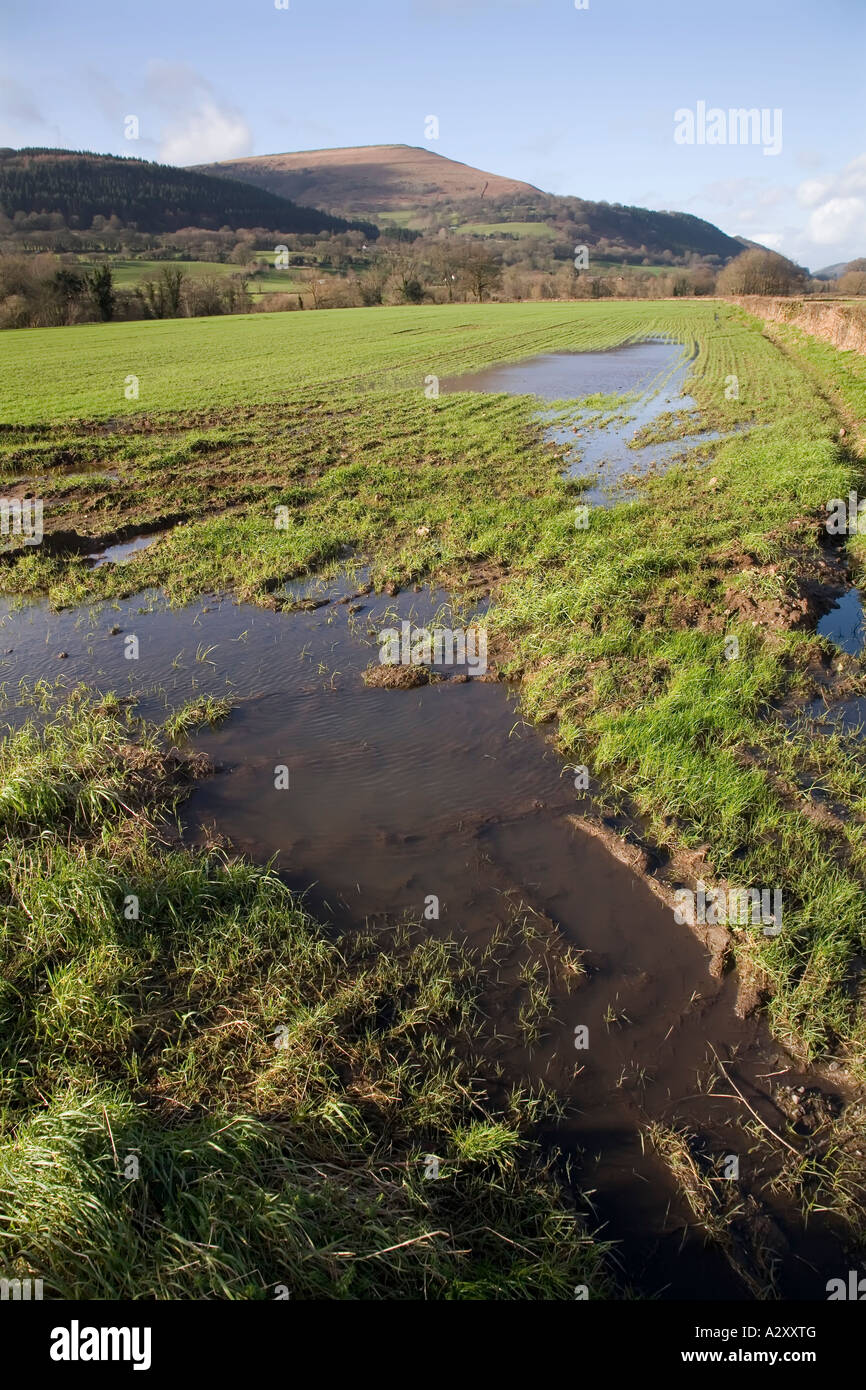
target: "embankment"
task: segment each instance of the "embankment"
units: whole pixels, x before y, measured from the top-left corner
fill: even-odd
[[[823,301],[811,302],[807,300],[791,298],[772,298],[760,296],[739,296],[733,301],[760,319],[794,325],[817,338],[829,342],[838,348],[866,354],[866,305]]]

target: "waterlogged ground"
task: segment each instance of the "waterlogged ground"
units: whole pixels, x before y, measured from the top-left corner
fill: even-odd
[[[4,611],[0,620],[0,679],[8,692],[20,679],[85,683],[100,693],[121,692],[149,719],[161,719],[193,696],[230,697],[235,705],[225,722],[194,740],[216,765],[185,802],[182,825],[190,843],[225,843],[260,863],[272,862],[319,919],[345,930],[409,921],[422,936],[455,937],[483,951],[500,933],[519,935],[524,921],[575,953],[582,979],[573,994],[552,993],[530,1027],[521,1029],[505,990],[499,1020],[511,1077],[546,1083],[571,1102],[572,1115],[545,1137],[575,1155],[575,1187],[593,1192],[593,1219],[616,1244],[621,1277],[646,1293],[668,1297],[743,1297],[769,1277],[781,1296],[805,1297],[839,1258],[838,1244],[820,1222],[804,1233],[796,1209],[750,1183],[773,1247],[764,1267],[749,1254],[736,1274],[719,1252],[708,1252],[691,1212],[646,1137],[649,1125],[690,1126],[708,1152],[726,1153],[743,1142],[738,1108],[719,1084],[718,1056],[736,1058],[734,1073],[749,1102],[770,1124],[778,1124],[777,1088],[803,1085],[820,1097],[822,1086],[774,1047],[762,1022],[736,1015],[737,979],[712,977],[706,951],[640,879],[578,825],[593,803],[539,731],[523,722],[504,683],[466,677],[466,667],[438,667],[433,682],[409,691],[368,687],[362,673],[379,659],[379,634],[407,620],[415,628],[474,620],[451,610],[444,595],[412,590],[393,597],[359,592],[368,587],[364,573],[327,582],[296,582],[286,592],[293,602],[317,605],[288,615],[212,597],[190,608],[167,610],[155,592],[109,606],[53,613],[44,605]],[[588,1029],[588,1046],[575,1048],[576,1029]]]
[[[856,588],[852,588],[837,601],[824,617],[819,620],[817,631],[844,651],[853,655],[861,654],[866,638],[866,629],[860,591]]]
[[[191,697],[231,697],[229,717],[193,739],[216,763],[183,805],[184,841],[266,860],[346,942],[359,924],[392,934],[404,919],[422,944],[453,939],[504,961],[484,1008],[501,1093],[516,1079],[549,1086],[566,1110],[531,1133],[571,1154],[568,1186],[615,1246],[619,1286],[680,1297],[815,1296],[852,1261],[865,1198],[856,1087],[863,1068],[864,814],[862,749],[852,734],[863,693],[859,603],[845,568],[858,554],[826,550],[825,502],[856,485],[866,397],[860,371],[824,346],[773,340],[727,305],[495,306],[262,317],[260,322],[107,326],[79,362],[77,329],[41,339],[55,367],[27,396],[22,364],[10,362],[11,411],[0,454],[11,495],[45,494],[46,545],[5,561],[0,658],[11,726],[35,709],[14,707],[19,680],[66,681],[128,696],[157,721]],[[331,1019],[303,1066],[399,1023],[383,1045],[384,1074],[354,1074],[347,1096],[326,1099],[329,1117],[357,1103],[379,1108],[388,1134],[399,1116],[431,1113],[391,1075],[424,1071],[431,1049],[405,1057],[418,985],[404,987],[394,962],[394,990],[350,1025]],[[383,623],[467,622],[477,599],[489,625],[492,681],[448,669],[417,689],[387,689],[363,681]],[[734,931],[713,958],[652,890],[665,881],[759,885],[784,892],[784,928],[778,939]],[[816,735],[776,714],[790,703],[813,712],[817,696],[852,715]],[[142,402],[120,405],[111,374],[119,347],[134,355]],[[196,1021],[162,1064],[213,1045]],[[485,1109],[485,1152],[499,1162],[500,1131]],[[443,1058],[454,1039],[440,1018],[430,1035]],[[574,500],[590,501],[591,526],[575,531]],[[574,765],[591,769],[590,794],[575,789]],[[621,858],[619,834],[649,847]],[[241,1038],[257,1035],[256,1013],[236,1024]],[[341,1172],[348,1130],[329,1153]],[[357,574],[339,577],[347,556],[359,557]],[[459,1127],[448,1150],[471,1151]],[[453,613],[444,594],[466,595]]]
[[[694,353],[677,343],[661,340],[647,340],[595,352],[548,354],[448,379],[440,385],[445,392],[472,391],[535,396],[547,402],[600,397],[615,405],[596,402],[585,408],[538,412],[538,419],[551,422],[544,436],[553,443],[567,446],[564,460],[569,478],[587,480],[581,496],[591,506],[609,506],[633,493],[635,479],[652,475],[676,459],[721,438],[717,430],[698,428],[698,403],[683,389],[693,367]],[[655,435],[652,443],[642,443],[643,435]]]

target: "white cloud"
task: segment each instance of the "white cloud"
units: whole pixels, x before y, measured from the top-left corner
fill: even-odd
[[[861,239],[866,240],[866,198],[850,197],[833,197],[824,202],[813,211],[808,221],[807,234],[817,245],[829,246],[844,242],[860,233]]]
[[[240,114],[227,107],[221,107],[210,97],[201,100],[198,106],[164,128],[159,153],[160,159],[167,164],[184,165],[213,162],[238,156],[249,152],[252,140],[250,127]]]
[[[153,61],[148,64],[145,83],[141,94],[143,110],[142,133],[158,134],[158,159],[176,165],[204,163],[236,157],[251,152],[253,141],[251,129],[241,111],[215,91],[213,85],[190,65]]]
[[[832,182],[827,180],[806,180],[799,185],[797,191],[797,198],[803,207],[814,207],[826,198],[832,186]]]
[[[797,188],[797,198],[802,206],[812,209],[805,230],[806,237],[817,247],[839,247],[856,242],[866,242],[866,153],[854,159],[840,172],[823,178],[803,181]]]
[[[749,238],[772,250],[780,251],[784,242],[784,237],[782,233],[777,233],[766,231],[757,231]]]

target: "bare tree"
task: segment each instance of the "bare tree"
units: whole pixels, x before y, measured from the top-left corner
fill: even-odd
[[[784,296],[804,292],[806,283],[806,271],[789,260],[774,252],[751,248],[738,256],[720,272],[717,282],[717,292],[721,295],[747,295]]]
[[[165,265],[160,268],[157,279],[143,282],[138,292],[151,317],[160,318],[180,317],[184,285],[187,278],[178,266]]]
[[[450,239],[444,239],[436,242],[430,253],[429,262],[433,281],[445,288],[449,302],[453,301],[455,289],[459,283],[464,246],[461,243]]]
[[[301,269],[300,277],[312,297],[314,310],[324,307],[327,296],[327,284],[318,267]]]
[[[498,287],[501,283],[502,272],[499,260],[496,256],[481,245],[468,245],[462,252],[460,274],[461,280],[480,303],[484,299],[484,294]]]

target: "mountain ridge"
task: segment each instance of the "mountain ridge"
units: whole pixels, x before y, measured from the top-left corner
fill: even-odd
[[[433,231],[463,222],[546,222],[565,241],[607,244],[614,253],[623,253],[638,261],[668,256],[683,261],[694,255],[724,262],[742,252],[744,241],[691,214],[625,206],[548,193],[527,182],[491,173],[421,147],[404,145],[369,145],[254,156],[190,167],[210,176],[231,178],[320,206],[340,216],[360,215]]]

